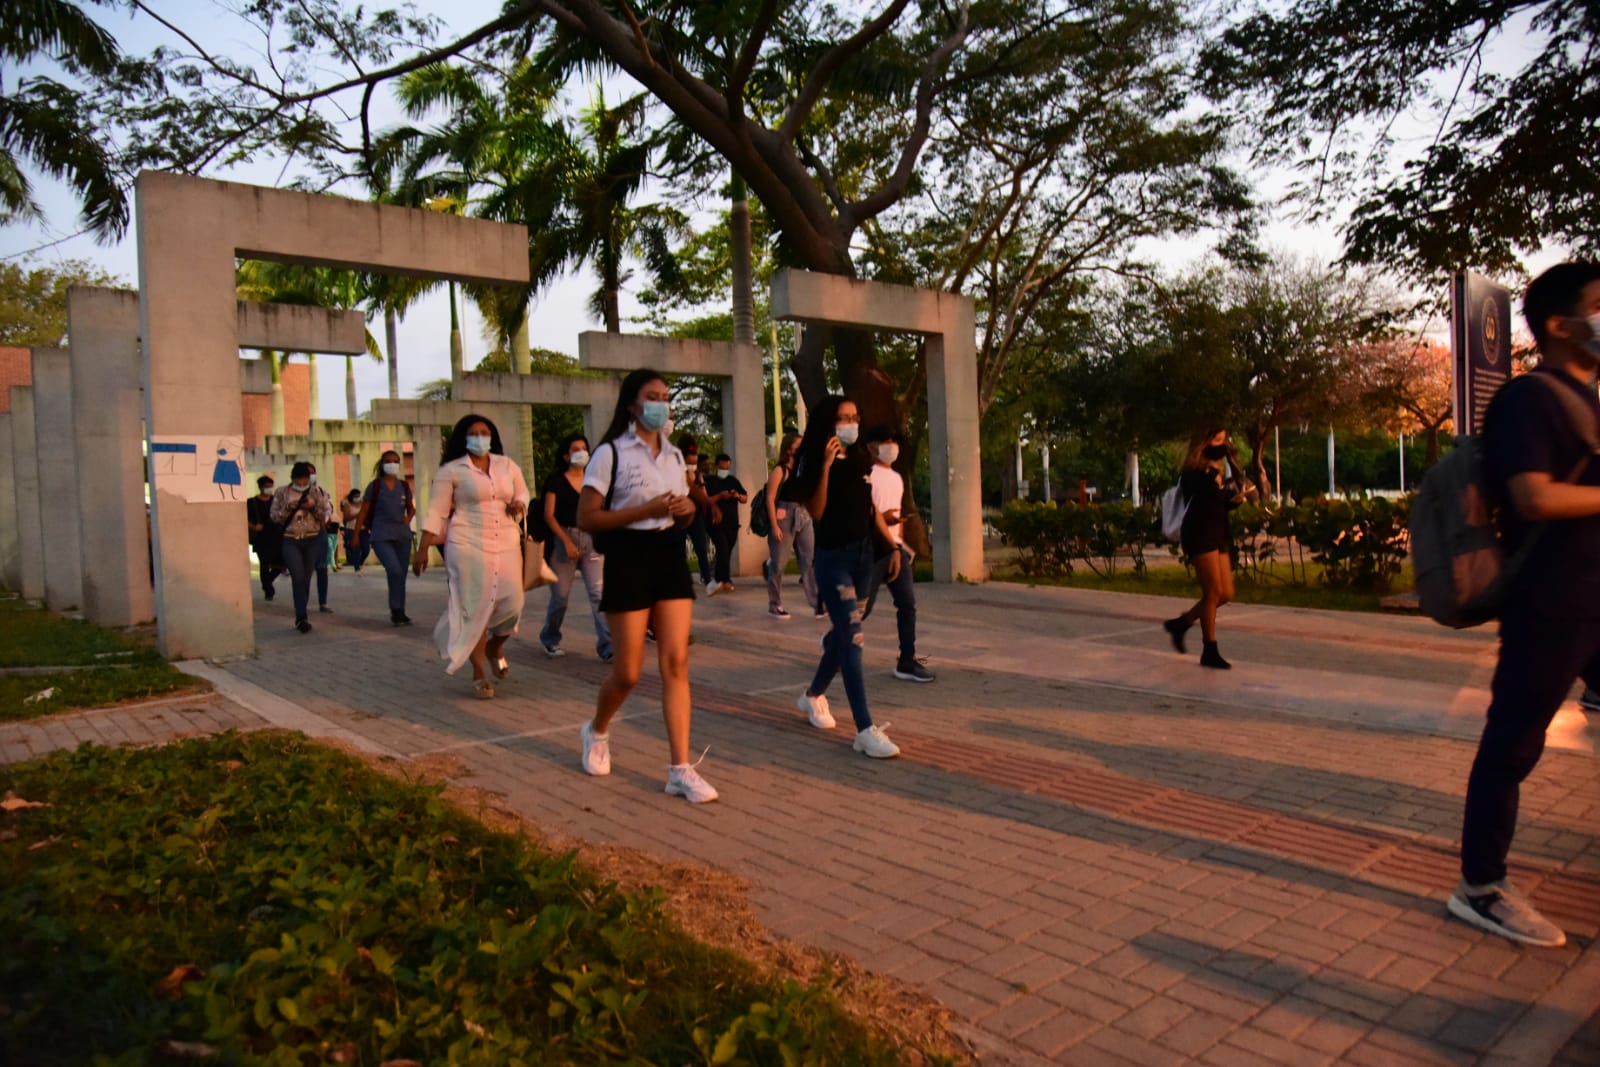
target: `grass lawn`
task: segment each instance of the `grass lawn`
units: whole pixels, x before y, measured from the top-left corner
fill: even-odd
[[[1413,584],[1409,563],[1396,579],[1391,592],[1375,593],[1324,588],[1321,583],[1318,564],[1307,562],[1308,580],[1304,585],[1291,584],[1281,578],[1267,577],[1255,582],[1242,575],[1236,576],[1236,602],[1321,609],[1377,612],[1382,610],[1380,601],[1386,597],[1412,588]],[[1070,577],[1029,577],[1013,570],[996,572],[995,579],[1029,585],[1056,586],[1198,599],[1198,582],[1181,566],[1151,566],[1143,578],[1135,577],[1129,564],[1121,563],[1116,575],[1104,579],[1080,564]]]
[[[101,706],[199,687],[203,684],[168,664],[155,650],[123,634],[29,606],[19,597],[0,598],[0,668],[72,666],[86,666],[92,669],[42,674],[0,674],[0,722],[27,719],[68,709]],[[36,693],[54,688],[52,697],[29,704],[23,702]]]
[[[660,896],[625,893],[565,856],[539,850],[522,837],[490,830],[442,800],[438,789],[395,781],[347,756],[289,734],[231,734],[154,749],[85,748],[0,770],[0,788],[46,806],[0,813],[0,1062],[17,1065],[165,1063],[178,1054],[211,1063],[318,1064],[448,1063],[455,1064],[888,1064],[925,1061],[843,1012],[830,984],[778,980],[742,956],[693,940],[668,918]]]

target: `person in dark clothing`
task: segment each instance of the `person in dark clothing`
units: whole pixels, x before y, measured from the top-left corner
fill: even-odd
[[[1579,678],[1592,687],[1600,683],[1600,462],[1595,461],[1592,442],[1600,435],[1600,411],[1595,382],[1600,366],[1600,263],[1568,262],[1549,268],[1528,286],[1522,310],[1541,354],[1538,369],[1507,382],[1492,399],[1485,414],[1482,442],[1486,488],[1498,515],[1502,544],[1509,557],[1532,537],[1539,537],[1510,583],[1500,613],[1500,647],[1485,727],[1468,780],[1461,848],[1461,881],[1448,903],[1450,913],[1467,923],[1523,944],[1558,948],[1566,934],[1532,907],[1507,878],[1507,859],[1516,828],[1520,787],[1541,758],[1549,725]]]
[[[836,674],[841,674],[857,730],[853,750],[876,759],[893,758],[901,751],[875,723],[868,709],[862,661],[863,638],[858,605],[868,596],[880,544],[889,561],[886,579],[893,583],[903,562],[899,553],[892,551],[893,538],[873,502],[870,472],[873,462],[860,438],[860,417],[855,403],[841,396],[830,396],[815,407],[799,449],[795,472],[783,488],[786,499],[803,503],[814,520],[816,547],[815,569],[819,595],[832,624],[813,680],[796,702],[815,728],[832,729],[835,725],[825,694]]]
[[[1210,669],[1229,669],[1232,665],[1220,655],[1216,638],[1216,612],[1234,597],[1230,552],[1232,541],[1227,513],[1247,497],[1225,478],[1228,462],[1236,473],[1243,469],[1230,443],[1226,429],[1207,429],[1193,436],[1179,479],[1179,488],[1186,505],[1182,524],[1180,544],[1186,556],[1193,562],[1203,595],[1189,611],[1163,624],[1178,652],[1186,652],[1185,635],[1197,620],[1201,623],[1204,646],[1200,664]]]
[[[257,479],[258,495],[247,500],[247,518],[249,529],[249,542],[258,559],[259,577],[265,600],[272,601],[275,595],[274,582],[283,569],[282,550],[282,526],[271,521],[270,512],[275,484],[271,475],[263,475]]]
[[[590,605],[596,637],[596,654],[602,662],[610,662],[613,654],[610,630],[600,605],[603,598],[603,560],[590,535],[578,526],[577,515],[582,485],[590,455],[587,439],[582,435],[569,435],[559,443],[555,468],[542,487],[540,508],[550,535],[546,543],[546,555],[558,580],[549,586],[550,595],[540,641],[547,655],[554,658],[566,655],[562,645],[562,630],[575,576],[581,574]]]
[[[715,568],[713,582],[707,586],[708,596],[717,592],[731,592],[736,588],[731,580],[731,560],[740,527],[739,505],[748,502],[748,496],[742,484],[731,473],[731,457],[725,453],[716,456],[716,473],[705,480],[705,490],[712,508],[711,515],[710,534],[715,553]]]

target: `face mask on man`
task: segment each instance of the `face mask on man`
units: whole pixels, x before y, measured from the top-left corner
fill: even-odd
[[[1588,339],[1580,344],[1593,358],[1600,359],[1600,314],[1594,314],[1586,317],[1584,321],[1587,323],[1590,335]]]
[[[854,445],[859,438],[859,423],[838,423],[835,428],[837,438],[847,447]]]
[[[669,405],[668,401],[647,400],[642,403],[638,422],[648,430],[654,432],[659,432],[667,425],[669,414]]]
[[[589,452],[581,449],[572,452],[569,456],[569,463],[571,467],[581,470],[585,468],[589,460]]]
[[[717,469],[718,475],[725,478],[731,474],[731,466],[719,466]]]
[[[394,477],[399,475],[400,471],[400,464],[397,462],[384,462],[381,467],[381,472],[386,476]]]
[[[466,449],[471,455],[479,457],[489,453],[493,439],[487,435],[468,435],[466,439]]]
[[[886,442],[877,447],[877,457],[881,463],[891,466],[895,463],[899,455],[899,445],[893,442]]]

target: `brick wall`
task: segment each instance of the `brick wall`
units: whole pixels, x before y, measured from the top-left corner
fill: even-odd
[[[283,369],[281,377],[284,400],[286,434],[305,434],[309,432],[309,367],[304,361],[292,361]],[[247,448],[260,448],[270,430],[271,397],[267,395],[247,395],[242,398],[244,443]]]
[[[10,387],[14,385],[21,386],[31,385],[31,350],[27,348],[7,347],[0,347],[0,414],[8,413],[10,409]]]

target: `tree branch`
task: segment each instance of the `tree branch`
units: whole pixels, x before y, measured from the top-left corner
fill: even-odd
[[[910,0],[892,0],[889,6],[877,17],[863,24],[856,32],[827,51],[813,67],[803,87],[788,109],[776,133],[780,141],[792,142],[801,126],[809,116],[832,77],[843,64],[889,30],[908,6]]]
[[[775,20],[777,11],[777,0],[763,0],[748,37],[730,73],[725,92],[730,122],[743,118],[743,92],[758,60],[760,51]]]

